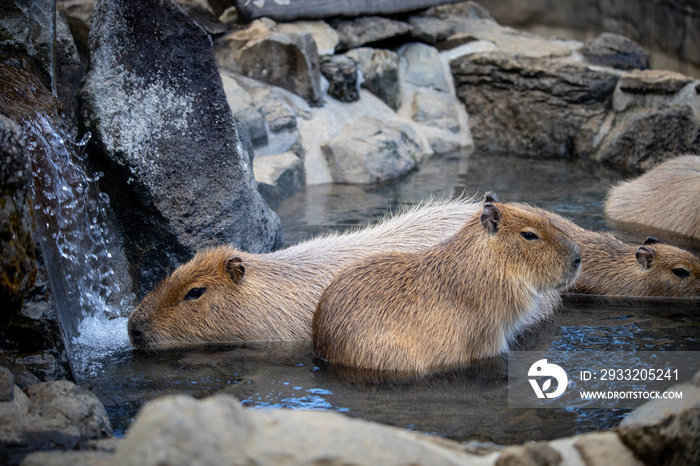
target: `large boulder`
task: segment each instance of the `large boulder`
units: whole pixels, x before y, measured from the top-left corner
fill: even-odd
[[[279,28],[274,21],[264,18],[253,22],[248,29],[230,32],[218,42],[216,53],[218,65],[223,69],[284,88],[302,97],[312,105],[319,106],[323,104],[323,95],[320,84],[320,64],[317,46],[313,36],[308,32]]]
[[[111,464],[139,464],[144,466],[166,464],[174,466],[193,464],[377,464],[429,464],[434,465],[457,464],[469,464],[470,458],[456,443],[445,440],[433,440],[429,437],[382,425],[349,418],[337,413],[305,411],[269,410],[245,410],[233,397],[217,396],[200,401],[184,396],[161,398],[151,403],[140,412],[123,441],[118,446]]]
[[[552,157],[588,156],[593,154],[595,138],[612,103],[612,94],[618,79],[618,75],[602,70],[594,70],[583,64],[571,63],[554,59],[522,57],[511,53],[496,52],[464,56],[450,62],[457,89],[457,94],[464,103],[470,116],[470,127],[477,147],[514,153]]]
[[[190,258],[196,250],[219,243],[230,243],[250,252],[265,252],[281,244],[280,221],[260,196],[253,176],[252,157],[230,110],[213,54],[211,38],[171,0],[157,2],[101,1],[95,8],[90,36],[90,65],[81,93],[83,126],[93,134],[90,152],[92,162],[108,175],[101,180],[101,188],[110,195],[124,241],[133,279],[140,294],[145,294],[175,265]]]
[[[618,34],[604,33],[588,41],[583,45],[579,51],[586,58],[588,62],[595,65],[611,67],[624,70],[643,69],[649,69],[650,65],[650,54],[639,45],[624,36]]]
[[[600,142],[595,157],[600,161],[638,170],[648,170],[657,163],[675,155],[687,153],[700,153],[700,97],[697,90],[700,86],[700,81],[678,73],[654,70],[637,70],[626,74],[621,77],[614,91],[612,110],[609,117],[610,124],[603,127],[599,135]]]

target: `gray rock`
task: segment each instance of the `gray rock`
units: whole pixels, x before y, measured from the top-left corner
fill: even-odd
[[[57,73],[56,74],[56,85],[57,95],[62,105],[62,111],[66,116],[67,120],[71,122],[75,121],[79,86],[84,70],[72,35],[67,22],[62,16],[57,14],[56,17],[56,47],[55,52]]]
[[[595,138],[606,116],[618,78],[615,74],[590,69],[584,65],[549,59],[518,57],[514,54],[501,52],[460,57],[450,62],[458,97],[463,101],[470,116],[469,121],[476,146],[486,149],[553,157],[587,156],[593,154]]]
[[[244,410],[233,397],[217,396],[198,401],[184,396],[162,398],[148,404],[139,414],[115,453],[112,465],[138,464],[145,466],[163,464],[175,466],[192,464],[209,465],[234,464],[409,464],[424,465],[469,464],[470,458],[454,441],[436,440],[399,429],[343,416],[337,413],[327,412],[276,410]]]
[[[329,83],[328,94],[342,102],[353,102],[359,100],[358,79],[357,66],[356,62],[347,56],[340,55],[336,55],[323,61],[321,65],[321,73],[325,76]]]
[[[357,18],[344,20],[342,19],[331,21],[331,25],[337,32],[339,40],[338,51],[344,51],[365,45],[405,35],[410,32],[411,26],[405,22],[378,16],[364,16]]]
[[[235,111],[235,115],[240,127],[246,132],[254,148],[266,145],[268,142],[267,130],[265,124],[265,119],[258,109],[250,107]]]
[[[0,114],[0,268],[0,300],[3,304],[0,318],[4,322],[11,321],[17,314],[29,289],[34,282],[37,272],[34,241],[32,233],[33,225],[33,218],[30,206],[30,191],[32,183],[32,162],[20,129],[13,121]]]
[[[622,442],[617,433],[608,431],[610,432],[598,432],[582,435],[575,439],[574,446],[583,460],[584,464],[588,466],[604,466],[608,465],[623,466],[643,466],[643,463],[639,459],[635,458],[633,454]]]
[[[406,60],[407,64],[403,77],[406,81],[417,86],[432,88],[439,91],[446,92],[450,92],[451,88],[446,79],[443,70],[442,62],[438,50],[428,45],[416,42],[405,45],[401,50],[399,55]]]
[[[563,459],[561,454],[545,442],[534,442],[519,446],[515,446],[507,448],[500,453],[495,463],[496,466],[557,466],[561,464]]]
[[[402,176],[415,169],[421,155],[421,148],[416,135],[411,127],[405,124],[394,124],[363,116],[336,137],[326,143],[321,147],[328,161],[334,182],[344,183],[368,184],[384,181]]]
[[[328,55],[333,55],[339,42],[338,35],[336,31],[327,23],[323,21],[298,21],[293,23],[283,23],[277,24],[275,29],[280,32],[291,34],[300,34],[307,33],[311,35],[315,42],[319,56]]]
[[[675,105],[662,108],[639,108],[617,115],[612,129],[602,141],[595,156],[597,160],[633,169],[646,171],[661,161],[675,155],[686,153],[700,153],[700,123],[693,109],[687,105]]]
[[[54,52],[55,16],[56,9],[54,0],[8,0],[0,3],[0,51],[6,54],[25,55],[31,57],[38,65],[43,75],[45,85],[55,92],[55,80],[56,66]]]
[[[700,377],[697,373],[692,382],[672,386],[668,391],[683,391],[683,399],[658,399],[647,402],[624,418],[618,429],[619,437],[634,453],[636,457],[641,459],[649,466],[662,465],[687,465],[700,463]]]
[[[429,89],[421,89],[414,93],[411,105],[411,118],[412,120],[425,125],[445,129],[453,133],[458,133],[461,129],[461,124],[459,112],[459,107],[460,103],[450,94],[439,92]]]
[[[367,89],[393,109],[396,110],[401,106],[401,94],[399,82],[399,64],[400,58],[397,53],[389,50],[364,47],[350,50],[346,55],[356,61],[363,78],[361,86]]]
[[[634,71],[623,75],[620,79],[619,86],[622,91],[637,94],[674,94],[678,92],[694,80],[693,78],[676,72],[661,70],[645,70],[643,71]]]
[[[641,69],[649,69],[650,65],[650,54],[639,45],[626,37],[618,34],[608,33],[604,33],[588,41],[581,47],[580,52],[592,65],[606,66],[624,70]]]
[[[190,258],[199,248],[228,242],[250,252],[263,252],[281,244],[280,222],[258,193],[252,170],[251,159],[227,102],[213,54],[210,37],[171,0],[157,3],[117,0],[99,3],[94,10],[90,34],[91,62],[81,94],[83,123],[94,134],[90,152],[92,162],[108,175],[101,180],[101,188],[110,195],[124,240],[125,252],[131,264],[132,276],[140,294],[147,292],[163,277],[168,269]]]
[[[0,461],[4,464],[17,464],[28,452],[40,450],[72,450],[88,439],[98,439],[112,436],[110,421],[104,408],[98,399],[90,392],[67,381],[43,382],[28,388],[26,395],[16,388],[13,402],[0,403]]]
[[[254,164],[254,169],[259,188],[261,193],[269,205],[276,206],[282,200],[296,193],[305,189],[305,173],[303,160],[298,156],[292,152],[287,152],[282,154],[262,157],[256,157]]]
[[[453,5],[443,5],[432,7],[427,10],[409,17],[409,23],[412,27],[411,34],[414,38],[422,42],[442,48],[440,44],[444,42],[451,36],[467,29],[470,21],[475,20],[496,25],[489,12],[476,2],[468,1],[457,3]]]
[[[15,387],[14,379],[15,381],[14,374],[7,368],[0,365],[0,402],[9,402],[13,401],[14,397],[14,385]]]
[[[217,42],[216,55],[219,66],[224,69],[286,89],[302,97],[312,105],[319,106],[323,104],[323,96],[320,85],[320,66],[316,43],[311,34],[305,32],[297,34],[277,31],[272,20],[265,18],[253,23],[245,30],[231,32]]]
[[[320,19],[342,17],[352,17],[374,15],[382,15],[412,11],[438,4],[459,2],[461,0],[384,0],[380,1],[370,0],[329,0],[322,2],[315,0],[273,1],[266,1],[234,0],[235,6],[244,20],[248,22],[256,18],[266,17],[282,21],[289,21],[299,19]]]
[[[20,466],[110,466],[113,455],[108,452],[76,451],[74,452],[34,452],[26,456],[22,461]]]
[[[218,20],[218,16],[214,12],[207,0],[176,0],[176,2],[182,9],[206,31],[211,35],[217,35],[224,34],[228,28]]]
[[[82,57],[87,57],[91,13],[97,2],[96,0],[63,0],[56,3],[56,9],[59,14],[66,19],[74,39],[75,44]]]

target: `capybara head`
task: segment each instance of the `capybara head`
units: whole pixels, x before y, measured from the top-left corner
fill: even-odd
[[[245,253],[232,247],[224,246],[201,251],[189,262],[180,266],[145,297],[129,318],[128,329],[132,344],[140,348],[157,345],[182,344],[202,342],[253,340],[261,339],[255,320],[263,320],[261,316],[249,315],[232,311],[232,306],[244,299],[248,299],[247,290],[250,284],[243,281],[246,272]]]
[[[493,193],[487,193],[483,210],[480,220],[489,237],[488,246],[494,260],[505,261],[507,265],[502,269],[516,281],[521,281],[535,287],[539,291],[555,288],[561,291],[574,282],[580,270],[581,254],[577,245],[557,224],[558,216],[542,209],[516,204],[500,204]]]
[[[679,248],[661,243],[656,237],[648,237],[641,246],[637,248],[634,255],[638,266],[631,275],[632,281],[624,284],[629,287],[630,294],[642,296],[642,291],[653,296],[686,297],[700,297],[700,258],[689,252]]]

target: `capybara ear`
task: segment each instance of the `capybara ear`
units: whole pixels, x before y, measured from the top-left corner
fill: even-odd
[[[235,256],[227,259],[224,264],[224,269],[230,276],[235,283],[239,283],[243,277],[245,273],[245,268],[240,257]]]
[[[655,255],[654,251],[644,246],[640,246],[637,250],[636,255],[637,260],[642,266],[645,270],[650,268],[653,261]]]
[[[489,191],[485,193],[484,202],[487,203],[498,203],[500,202],[497,196],[494,192],[490,191]]]
[[[495,235],[497,233],[499,224],[501,220],[501,212],[495,205],[490,203],[486,203],[480,219],[483,225],[486,229],[491,235]]]
[[[645,245],[649,245],[654,244],[661,243],[661,240],[653,236],[648,236],[643,243]]]

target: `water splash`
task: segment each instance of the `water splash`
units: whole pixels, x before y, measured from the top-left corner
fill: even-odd
[[[0,97],[4,109],[22,130],[33,165],[32,201],[36,226],[36,238],[40,246],[63,335],[75,375],[79,378],[96,374],[92,362],[129,344],[126,329],[126,315],[133,300],[126,273],[117,273],[118,262],[115,257],[121,255],[118,242],[112,233],[108,212],[109,198],[98,190],[102,173],[89,174],[85,162],[85,148],[91,135],[87,132],[80,141],[74,142],[60,113],[60,104],[42,83],[40,76],[31,63],[19,57],[0,60],[0,77],[3,82]]]

